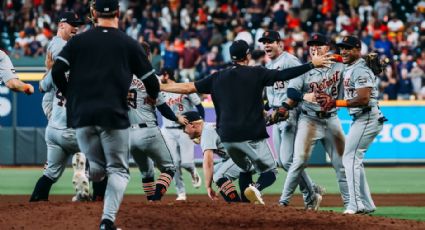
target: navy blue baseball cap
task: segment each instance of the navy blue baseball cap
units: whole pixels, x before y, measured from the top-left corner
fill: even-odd
[[[231,45],[229,49],[232,61],[239,61],[244,59],[250,51],[249,46],[246,41],[242,40],[235,40]]]
[[[66,11],[66,12],[61,13],[58,19],[58,23],[64,22],[70,24],[70,25],[75,27],[81,25],[85,23],[81,20],[80,19],[77,14],[71,11]]]
[[[114,11],[118,10],[119,4],[118,0],[96,0],[95,3],[95,10],[102,13],[107,13],[114,12]]]
[[[330,45],[330,41],[329,40],[326,36],[322,34],[316,33],[317,34],[313,34],[307,42],[308,47],[309,46],[316,45],[322,46],[323,45]]]
[[[343,37],[342,41],[336,44],[337,47],[354,48],[361,48],[361,43],[359,39],[353,36],[347,36]]]
[[[258,41],[262,43],[267,42],[271,42],[280,41],[281,39],[280,34],[276,31],[272,30],[268,30],[264,32],[262,36]]]
[[[186,112],[181,115],[184,116],[190,123],[193,122],[197,121],[202,120],[202,118],[198,112],[194,111],[188,111],[190,112]]]

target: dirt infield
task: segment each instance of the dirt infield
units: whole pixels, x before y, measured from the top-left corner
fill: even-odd
[[[127,195],[123,203],[116,224],[124,230],[131,229],[327,229],[410,229],[425,229],[425,222],[421,222],[368,216],[364,215],[348,216],[337,213],[325,211],[317,212],[309,212],[293,207],[280,207],[276,205],[277,196],[265,196],[266,206],[256,206],[248,204],[228,204],[221,201],[211,203],[205,195],[199,196],[189,196],[187,202],[174,202],[175,196],[167,196],[161,203],[146,203],[144,196]],[[97,229],[102,210],[102,202],[84,203],[70,203],[71,196],[52,196],[50,202],[28,203],[28,196],[0,196],[0,229]],[[401,205],[418,206],[425,206],[423,195],[413,195],[375,195],[374,198],[378,206],[397,206]],[[340,196],[325,195],[323,206],[341,206]],[[293,202],[293,206],[302,206],[301,200],[296,197]]]

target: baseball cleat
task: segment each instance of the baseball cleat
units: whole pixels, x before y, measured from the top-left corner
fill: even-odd
[[[99,229],[102,230],[121,230],[121,229],[116,227],[112,221],[108,219],[103,219],[100,224]]]
[[[176,201],[186,201],[187,199],[186,194],[185,193],[182,193],[178,194],[178,195],[176,199]]]
[[[90,200],[89,186],[89,182],[87,173],[86,168],[86,158],[84,154],[85,153],[78,152],[80,153],[75,153],[72,158],[72,165],[74,173],[72,182],[74,186],[76,193],[76,194],[72,199],[72,201],[85,201]]]
[[[194,188],[198,189],[201,185],[202,184],[202,180],[196,169],[195,169],[193,174],[192,175],[192,183],[194,187]]]
[[[306,210],[318,211],[320,207],[320,204],[322,200],[322,196],[318,193],[316,193],[315,196],[314,200],[309,204],[306,206]]]
[[[352,215],[357,213],[357,212],[353,210],[348,209],[344,211],[343,214],[345,214]]]
[[[253,185],[249,185],[245,190],[244,193],[245,197],[251,202],[249,203],[258,204],[265,205],[265,204],[262,198],[260,191],[254,186]]]

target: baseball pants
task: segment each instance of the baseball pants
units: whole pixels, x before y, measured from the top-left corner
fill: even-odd
[[[272,126],[273,138],[273,143],[278,155],[278,162],[287,173],[293,161],[293,155],[295,138],[297,130],[298,110],[295,109],[290,111],[290,118],[286,121],[280,122]],[[312,180],[308,175],[306,171],[303,170],[301,173],[300,183],[299,184],[300,190],[303,196],[303,199],[306,205],[311,202],[311,198],[313,197],[314,193],[313,186],[314,184]],[[284,191],[282,188],[282,195]]]
[[[143,178],[154,178],[154,168],[153,161],[156,165],[161,172],[170,171],[175,172],[176,170],[171,154],[160,131],[160,129],[156,126],[152,127],[138,128],[130,128],[130,151],[134,159],[138,166]]]
[[[167,145],[171,153],[176,168],[176,172],[174,177],[176,188],[178,194],[185,194],[185,187],[183,179],[181,167],[185,169],[193,175],[195,169],[194,158],[194,143],[187,134],[183,132],[183,129],[179,128],[163,128],[162,131],[164,137]]]
[[[55,182],[60,178],[66,166],[67,161],[69,157],[76,153],[80,151],[78,145],[76,137],[76,133],[74,129],[57,129],[47,125],[45,136],[45,140],[47,144],[47,166],[45,169],[43,174],[50,179]]]
[[[344,134],[342,130],[341,124],[336,114],[328,118],[321,119],[317,117],[303,114],[301,114],[298,122],[298,126],[295,141],[293,162],[290,167],[285,182],[282,197],[281,195],[280,203],[288,204],[296,188],[300,181],[302,173],[306,167],[312,151],[317,141],[321,140],[324,147],[330,158],[335,171],[336,172],[337,180],[344,204],[344,206],[348,205],[349,197],[347,181],[344,168],[342,162],[342,157],[344,150]]]
[[[346,142],[343,158],[343,162],[345,169],[350,197],[347,209],[360,212],[365,211],[374,211],[376,207],[372,199],[367,180],[363,164],[364,154],[377,135],[379,134],[383,127],[383,122],[379,121],[381,115],[378,108],[374,108],[372,111],[364,113],[355,119],[351,125],[347,138],[350,142]]]
[[[85,153],[90,161],[90,178],[96,182],[101,181],[107,174],[108,180],[105,195],[102,219],[108,219],[114,222],[121,203],[123,198],[124,193],[130,177],[129,174],[128,162],[129,156],[129,147],[128,143],[129,137],[129,129],[109,129],[97,126],[86,126],[88,127],[77,128],[76,131],[78,143],[82,152]]]
[[[254,140],[239,142],[223,142],[223,145],[234,162],[241,170],[243,172],[247,172],[251,171],[252,165],[258,173],[262,173],[267,172],[272,170],[276,172],[276,162],[273,157],[273,155],[267,142],[267,139],[262,139],[258,140]]]
[[[222,178],[226,178],[233,181],[234,180],[238,179],[240,174],[241,170],[232,160],[233,159],[229,158],[227,159],[222,161],[215,164],[214,166],[213,181],[216,182],[220,179]]]

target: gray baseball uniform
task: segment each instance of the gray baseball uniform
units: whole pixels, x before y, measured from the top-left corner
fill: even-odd
[[[41,87],[45,93],[43,96],[42,101],[42,109],[48,120],[50,119],[52,111],[53,98],[54,98],[56,93],[51,90],[52,81],[51,74],[51,70],[49,70],[46,74],[45,80],[41,81],[40,84]],[[57,56],[65,45],[67,41],[63,40],[60,36],[56,36],[52,38],[47,47],[47,52],[51,52],[53,60],[56,60]]]
[[[56,182],[60,177],[65,169],[68,158],[79,151],[79,149],[76,137],[76,133],[74,129],[67,128],[66,117],[65,99],[54,84],[52,80],[52,76],[49,70],[44,79],[40,81],[40,88],[45,92],[47,92],[43,97],[42,107],[48,119],[48,123],[45,135],[45,139],[47,146],[47,164],[45,167],[43,174],[44,176],[40,177],[34,188],[30,201],[34,201],[47,200],[51,188],[51,184]],[[54,60],[66,43],[64,40],[57,36],[49,43],[47,51],[51,53]],[[47,182],[44,177],[48,177]]]
[[[49,115],[48,125],[46,129],[46,133],[45,138],[48,150],[47,153],[47,166],[43,174],[55,181],[61,176],[65,168],[68,157],[77,152],[79,152],[78,144],[76,138],[75,130],[73,129],[67,128],[66,119],[66,109],[65,105],[66,101],[52,81],[52,75],[49,71],[44,79],[40,81],[40,87],[44,92],[48,92],[43,97],[42,107],[44,111],[49,111],[51,106],[51,112],[45,115]],[[53,60],[56,60],[57,56],[65,45],[66,41],[56,35],[49,44],[46,51],[52,53]]]
[[[138,166],[143,178],[153,178],[154,176],[153,162],[154,162],[161,172],[172,171],[174,174],[175,170],[174,161],[157,124],[157,119],[155,111],[155,106],[165,103],[165,97],[160,93],[156,101],[150,99],[141,80],[134,76],[133,77],[128,96],[129,114],[129,119],[131,124],[130,135],[130,151],[134,159]],[[149,158],[153,160],[152,162]]]
[[[5,52],[4,52],[0,50],[0,83],[2,82],[7,83],[9,80],[14,79],[18,79],[17,75],[15,73],[15,69],[10,59]]]
[[[301,172],[305,169],[312,150],[319,139],[324,146],[326,151],[330,157],[336,173],[339,187],[345,206],[348,204],[349,198],[346,176],[342,162],[342,157],[344,150],[344,134],[342,130],[341,124],[334,109],[326,113],[321,111],[321,107],[317,104],[304,101],[301,105],[301,113],[298,121],[297,134],[295,139],[294,156],[293,162],[289,169],[285,183],[283,193],[280,199],[280,203],[288,204],[298,183]],[[335,63],[329,68],[314,69],[306,73],[301,77],[291,80],[288,87],[299,91],[303,93],[309,93],[318,91],[322,91],[330,95],[334,98],[339,97],[338,91],[341,90],[342,78],[342,73],[345,66],[341,63]]]
[[[363,160],[366,150],[383,128],[383,116],[378,106],[378,89],[377,78],[367,66],[363,59],[360,59],[351,65],[347,66],[344,75],[344,99],[348,100],[357,97],[357,89],[364,88],[372,88],[368,107],[363,107],[349,108],[349,113],[354,117],[347,138],[349,141],[345,143],[345,149],[343,158],[343,162],[347,179],[350,198],[347,210],[351,210],[357,212],[369,212],[374,211],[376,207],[373,202],[367,181],[363,164]]]
[[[293,156],[295,136],[297,128],[297,122],[299,114],[299,109],[294,109],[289,111],[289,119],[273,125],[273,144],[278,156],[278,162],[283,168],[287,172],[293,160]],[[289,81],[284,82],[280,81],[276,81],[272,87],[266,87],[267,97],[269,106],[273,108],[277,108],[281,106],[283,102],[286,102],[287,98],[287,89]],[[284,52],[278,57],[266,64],[266,68],[271,69],[278,69],[280,70],[296,66],[301,65],[300,61],[293,55],[286,52]],[[310,202],[311,198],[314,194],[312,181],[305,171],[302,171],[299,186],[306,204]]]
[[[200,145],[203,153],[207,150],[213,150],[214,153],[221,158],[221,161],[215,164],[214,167],[213,181],[216,182],[221,178],[225,177],[230,180],[236,180],[239,176],[241,170],[232,160],[228,154],[221,141],[216,131],[215,124],[205,122],[204,125],[201,136]]]
[[[193,174],[195,170],[194,159],[194,142],[190,139],[188,135],[183,132],[183,127],[178,123],[167,119],[163,116],[163,126],[162,131],[167,144],[174,160],[174,164],[176,167],[176,172],[174,177],[176,188],[178,194],[185,194],[185,188],[184,186],[181,168],[183,168]],[[196,110],[195,106],[201,103],[199,96],[195,94],[183,95],[185,94],[163,93],[167,104],[176,115],[179,115],[185,112]]]

